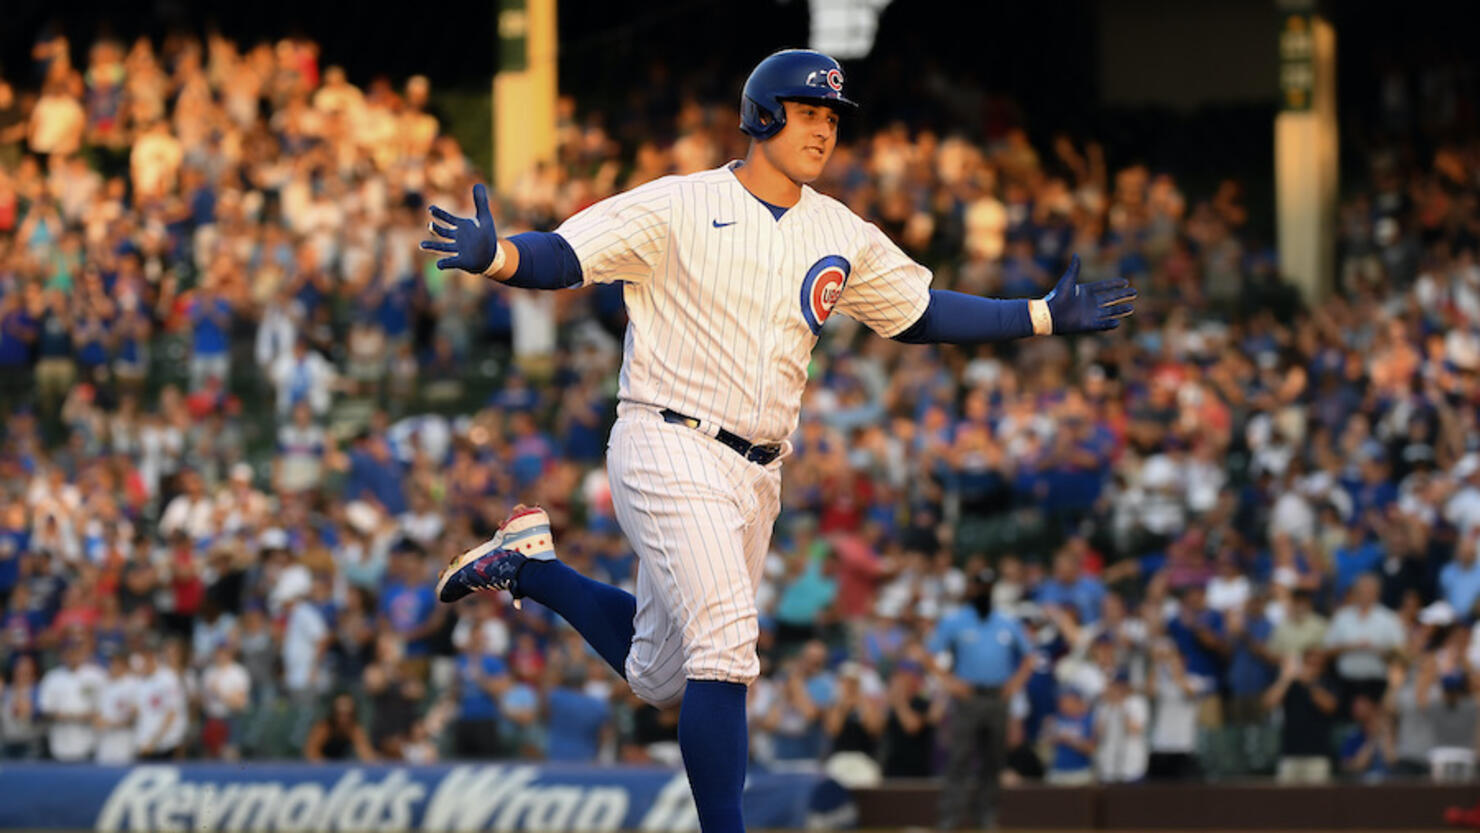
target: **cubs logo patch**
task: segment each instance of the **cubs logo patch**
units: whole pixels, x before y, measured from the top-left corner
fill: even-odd
[[[809,268],[801,285],[800,300],[803,316],[814,335],[819,335],[822,327],[840,297],[851,271],[851,264],[842,256],[830,255],[820,259]]]
[[[843,77],[840,71],[836,69],[829,69],[826,75],[826,81],[829,87],[835,91],[841,91],[843,84]]]

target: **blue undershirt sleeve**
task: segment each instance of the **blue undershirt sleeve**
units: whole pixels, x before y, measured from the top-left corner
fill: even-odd
[[[583,281],[582,268],[575,251],[565,239],[557,233],[532,231],[517,234],[507,238],[516,248],[519,254],[519,263],[515,272],[505,283],[510,286],[529,289],[554,290],[580,286]]]
[[[904,332],[894,338],[898,341],[914,344],[940,343],[969,344],[1006,341],[1034,335],[1027,299],[991,299],[945,290],[931,290],[929,303],[923,315]]]

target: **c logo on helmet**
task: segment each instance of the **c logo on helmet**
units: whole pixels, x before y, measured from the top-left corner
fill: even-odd
[[[800,300],[803,316],[814,335],[820,335],[822,325],[830,315],[844,288],[851,271],[851,264],[842,256],[830,255],[820,259],[809,268],[801,285]]]
[[[826,80],[829,87],[835,91],[841,91],[843,84],[843,77],[840,71],[836,69],[828,69],[826,76]]]

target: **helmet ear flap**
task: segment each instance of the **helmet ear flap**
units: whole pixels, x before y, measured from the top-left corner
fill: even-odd
[[[743,132],[758,140],[766,140],[781,130],[785,122],[785,114],[784,105],[778,100],[773,99],[765,104],[747,96],[742,104],[742,116],[740,128]]]

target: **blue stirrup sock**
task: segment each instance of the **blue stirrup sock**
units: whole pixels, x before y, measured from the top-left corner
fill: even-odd
[[[559,561],[528,559],[519,570],[516,581],[518,592],[555,611],[574,627],[616,672],[625,679],[625,662],[633,641],[634,633],[635,597],[616,587],[583,576]]]
[[[748,730],[746,716],[747,686],[733,682],[689,679],[687,683],[679,718],[679,744],[696,805],[701,833],[744,833],[741,799],[743,791],[748,757]]]
[[[744,833],[741,801],[748,757],[748,729],[746,719],[747,686],[739,683],[708,680],[688,680],[680,712],[679,743],[698,813],[702,833]],[[561,562],[530,559],[521,567],[516,581],[519,593],[557,612],[570,623],[618,674],[625,676],[625,661],[634,636],[635,597],[615,587],[584,577]]]

